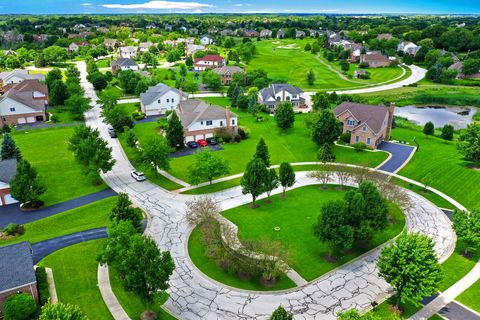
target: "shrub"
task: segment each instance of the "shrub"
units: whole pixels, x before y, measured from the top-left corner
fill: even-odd
[[[60,119],[59,119],[58,115],[54,114],[50,116],[50,121],[54,123],[58,123]]]
[[[233,136],[233,141],[238,143],[239,142],[242,140],[241,136],[238,134]]]
[[[355,151],[360,152],[366,149],[367,147],[365,143],[363,142],[358,142],[354,144],[353,145],[353,146],[355,150]]]
[[[46,271],[44,267],[37,267],[35,270],[36,275],[40,301],[40,305],[45,305],[50,297],[49,291],[48,288],[48,284]]]
[[[347,132],[342,134],[341,133],[340,140],[348,144],[350,143],[351,137],[351,133]]]
[[[363,62],[359,64],[358,67],[361,68],[367,68],[369,67],[369,63],[367,62]]]
[[[24,234],[25,230],[24,226],[22,225],[11,223],[10,222],[3,230],[4,233],[10,236],[19,235],[20,235]]]
[[[26,293],[20,293],[9,297],[5,302],[4,307],[3,305],[4,320],[22,320],[31,319],[36,311],[37,307],[35,301],[31,295]]]
[[[135,121],[136,120],[140,120],[145,118],[146,116],[146,114],[138,110],[137,110],[132,113],[132,116]]]
[[[248,139],[249,135],[249,134],[248,130],[243,127],[238,127],[238,135],[240,136],[241,140],[245,140]]]

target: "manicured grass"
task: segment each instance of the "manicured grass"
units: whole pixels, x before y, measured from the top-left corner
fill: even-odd
[[[333,269],[347,262],[370,249],[379,245],[394,237],[403,230],[405,221],[403,213],[394,205],[390,205],[390,214],[395,223],[380,232],[376,232],[372,239],[368,248],[355,247],[350,253],[340,253],[338,261],[330,264],[323,259],[330,252],[327,244],[320,241],[313,233],[313,227],[317,220],[322,205],[331,200],[343,199],[345,192],[332,187],[322,191],[317,184],[292,190],[288,192],[288,198],[283,198],[279,195],[273,196],[270,205],[260,200],[260,208],[252,209],[247,205],[225,211],[223,215],[239,227],[239,239],[244,240],[251,240],[265,238],[279,241],[288,248],[291,255],[291,267],[307,280],[312,280]],[[280,231],[273,230],[276,226],[280,227]]]
[[[399,316],[401,320],[402,319],[407,319],[419,310],[423,306],[419,305],[415,305],[409,302],[405,303],[400,303],[400,307],[402,308],[403,312],[402,314],[398,316],[394,314],[392,308],[395,304],[395,297],[391,297],[379,305],[374,309],[369,312],[369,313],[374,315],[378,317],[383,320],[397,320]]]
[[[43,219],[25,224],[25,233],[20,236],[6,240],[0,240],[0,246],[23,241],[28,241],[34,243],[64,235],[90,229],[109,225],[109,214],[116,201],[116,197],[111,197],[84,206],[63,212]]]
[[[95,186],[91,184],[91,180],[82,173],[82,168],[75,160],[72,152],[68,150],[68,141],[74,132],[74,127],[62,127],[56,128],[27,130],[14,132],[13,136],[22,153],[23,157],[29,161],[37,170],[42,177],[47,187],[46,191],[41,198],[45,203],[46,206],[65,201],[101,190],[107,186],[103,183]]]
[[[68,303],[78,305],[89,319],[113,319],[104,302],[100,293],[97,283],[97,273],[98,263],[96,259],[98,255],[102,250],[105,239],[100,239],[77,244],[60,250],[53,253],[38,263],[42,266],[52,268],[55,283],[58,296],[60,302]]]
[[[456,300],[480,313],[480,280],[475,283],[469,288],[456,298]]]
[[[471,258],[465,257],[462,253],[466,246],[461,240],[457,240],[455,250],[452,254],[447,260],[442,263],[443,278],[439,285],[439,291],[444,291],[465,276],[475,265],[480,257],[480,253],[478,249],[474,252]]]
[[[294,282],[285,276],[281,276],[278,280],[275,286],[270,288],[262,286],[257,278],[253,278],[249,280],[242,280],[237,275],[229,273],[220,268],[214,260],[205,255],[206,248],[201,239],[201,232],[199,228],[195,228],[190,235],[188,242],[188,246],[189,256],[196,266],[201,271],[209,277],[226,285],[247,290],[264,291],[288,289],[296,286]]]
[[[130,115],[137,110],[141,109],[140,108],[140,103],[121,103],[123,104],[118,104],[118,108],[119,108],[125,111],[127,115]]]
[[[431,191],[426,190],[422,187],[412,184],[406,182],[400,179],[396,178],[392,178],[392,181],[400,186],[408,189],[418,194],[427,199],[436,205],[441,208],[451,209],[455,209],[454,205],[449,202],[443,198],[436,194]]]
[[[179,68],[168,68],[170,69],[162,68],[156,69],[150,69],[152,76],[156,81],[159,81],[167,85],[172,87],[176,87],[177,79],[181,79],[180,78]],[[201,78],[199,75],[198,79],[195,79],[195,71],[189,71],[186,76],[186,81],[191,82],[196,82],[199,86],[201,83]]]
[[[420,147],[411,160],[399,173],[399,174],[410,178],[419,181],[429,173],[433,179],[431,186],[445,193],[453,198],[469,209],[473,209],[479,205],[480,193],[480,171],[469,168],[469,163],[465,161],[457,149],[455,141],[446,143],[442,139],[435,137],[426,138],[423,133],[416,131],[399,128],[395,128],[392,133],[392,138],[398,140],[403,140],[415,145],[413,138],[415,137]]]
[[[242,177],[237,177],[239,178],[236,178],[209,185],[204,186],[189,190],[182,192],[182,194],[188,194],[192,195],[205,194],[212,193],[231,188],[240,185]]]
[[[177,319],[159,306],[155,305],[148,306],[140,300],[140,299],[135,293],[127,291],[124,287],[121,281],[119,272],[113,267],[109,267],[109,271],[111,286],[114,293],[119,302],[122,306],[125,311],[129,316],[133,320],[140,320],[140,316],[144,311],[148,309],[153,310],[157,313],[159,320],[166,320]]]
[[[78,119],[75,115],[65,108],[60,106],[56,107],[50,107],[46,110],[53,115],[57,116],[58,120],[56,123],[70,123],[81,122],[85,121],[82,119]]]
[[[100,68],[105,68],[110,67],[110,62],[111,60],[107,58],[107,59],[98,60],[96,63],[97,67]]]

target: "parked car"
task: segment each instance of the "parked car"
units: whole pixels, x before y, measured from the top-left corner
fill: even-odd
[[[117,138],[117,136],[114,128],[110,126],[108,128],[108,133],[111,138]]]
[[[131,174],[132,177],[137,181],[142,182],[140,181],[145,181],[146,179],[146,177],[144,176],[143,172],[136,171],[132,171]]]
[[[189,141],[188,143],[187,141],[187,146],[191,148],[197,148],[198,146],[198,144],[194,141]]]
[[[217,145],[217,141],[212,137],[208,138],[205,140],[211,145]]]
[[[202,139],[198,140],[197,139],[197,144],[202,147],[204,147],[208,146],[208,142],[206,140]]]

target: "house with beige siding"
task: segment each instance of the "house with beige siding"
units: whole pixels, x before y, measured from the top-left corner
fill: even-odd
[[[375,105],[371,105],[349,102],[343,102],[333,110],[337,118],[342,124],[342,132],[351,134],[350,144],[361,142],[365,143],[369,147],[375,149],[383,140],[389,140],[392,126],[394,107],[394,103],[391,103],[387,109],[384,104]]]

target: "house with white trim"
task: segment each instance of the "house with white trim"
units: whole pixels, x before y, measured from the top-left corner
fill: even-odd
[[[285,83],[280,84],[272,84],[267,87],[260,90],[258,94],[258,103],[265,105],[270,112],[274,112],[278,106],[282,102],[291,102],[294,108],[300,108],[304,106],[306,101],[304,97],[304,91],[299,88]]]
[[[145,93],[141,93],[140,98],[141,108],[142,112],[149,116],[157,115],[161,115],[165,114],[168,110],[175,110],[179,105],[181,99],[184,100],[188,98],[188,95],[184,93],[181,93],[178,89],[170,87],[162,83],[158,83],[157,85],[149,87],[149,88]]]

